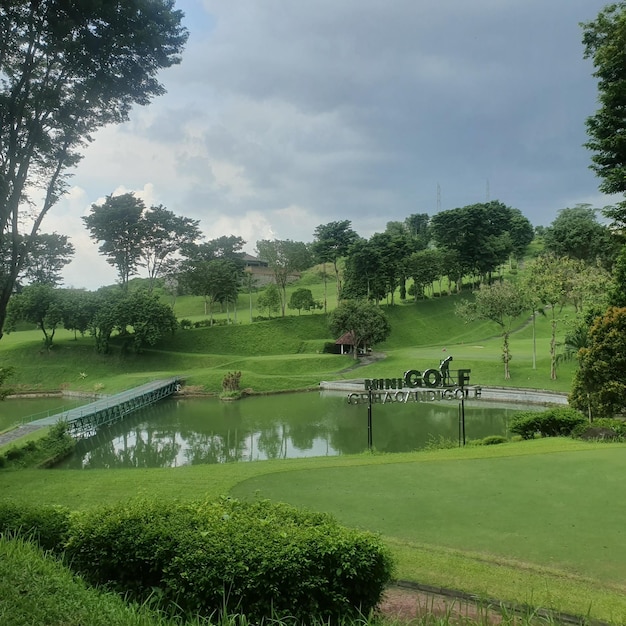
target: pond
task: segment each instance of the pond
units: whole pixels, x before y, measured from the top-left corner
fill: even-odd
[[[73,455],[57,466],[68,469],[173,467],[182,465],[256,461],[270,459],[353,454],[367,450],[367,405],[348,405],[346,394],[335,392],[309,392],[253,397],[234,402],[202,398],[169,398],[135,413],[118,423],[100,429],[92,436],[79,441]],[[373,446],[379,452],[401,452],[422,449],[434,441],[449,440],[459,442],[459,405],[454,400],[430,403],[375,405],[373,409]],[[465,403],[466,439],[477,439],[492,435],[506,435],[508,419],[515,411],[532,409],[532,406],[474,401]]]

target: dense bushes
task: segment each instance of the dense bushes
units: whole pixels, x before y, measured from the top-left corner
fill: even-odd
[[[289,506],[267,502],[244,503],[227,498],[215,502],[186,504],[152,501],[137,501],[70,514],[60,508],[42,507],[39,511],[6,504],[0,507],[0,531],[11,531],[35,538],[45,547],[64,551],[68,564],[92,584],[105,585],[141,602],[157,594],[162,600],[191,614],[211,615],[221,611],[246,615],[249,620],[288,616],[304,620],[317,617],[325,620],[369,612],[377,603],[392,574],[391,557],[381,541],[372,534],[344,528],[328,515],[297,510]]]
[[[8,449],[0,458],[0,468],[48,467],[69,455],[72,451],[76,442],[67,432],[66,423],[60,422],[49,430],[45,436],[37,440],[33,440],[21,445],[15,445]]]
[[[68,536],[70,525],[70,513],[68,509],[58,506],[41,506],[22,504],[3,500],[0,504],[0,534],[6,534],[12,536],[20,536],[34,541],[44,549],[53,551],[58,553],[62,551]]]
[[[509,429],[511,433],[519,435],[524,439],[530,439],[534,438],[536,434],[546,437],[555,436],[570,436],[575,427],[586,422],[586,418],[582,413],[570,408],[554,408],[541,412],[519,412],[514,415],[509,425]]]

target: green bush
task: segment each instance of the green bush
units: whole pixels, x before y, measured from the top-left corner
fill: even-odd
[[[74,448],[76,442],[67,432],[66,423],[60,422],[50,428],[45,436],[36,441],[30,441],[25,444],[13,446],[6,451],[0,464],[0,468],[49,467],[69,454]]]
[[[56,553],[62,552],[68,536],[70,521],[70,514],[68,509],[58,506],[39,506],[8,501],[2,501],[0,505],[0,534],[5,534],[9,536],[19,536],[32,540],[45,550],[50,550]]]
[[[165,600],[173,602],[185,612],[208,616],[220,612],[244,614],[250,620],[286,616],[306,620],[315,617],[326,619],[369,612],[377,604],[392,573],[391,557],[381,541],[374,535],[342,527],[328,515],[301,511],[285,505],[266,502],[244,503],[226,498],[216,502],[188,504],[140,501],[75,514],[66,552],[69,563],[91,583],[109,585],[142,601],[156,592]]]
[[[626,435],[626,421],[612,418],[601,418],[590,422],[587,421],[576,426],[572,432],[572,436],[587,439],[612,440],[622,440]]]
[[[479,441],[479,445],[496,445],[505,443],[508,441],[506,437],[498,435],[491,435],[493,436],[488,436]]]
[[[519,435],[524,439],[532,439],[538,434],[543,437],[558,436],[570,436],[575,427],[586,422],[586,417],[577,410],[569,408],[554,408],[541,412],[520,412],[515,414],[510,422],[509,429],[511,433]]]

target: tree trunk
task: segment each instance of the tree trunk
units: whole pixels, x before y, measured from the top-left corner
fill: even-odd
[[[551,366],[551,380],[557,380],[556,365],[556,330],[557,322],[554,316],[554,307],[552,308],[553,314],[551,325],[552,329],[551,336],[550,348]]]
[[[509,345],[509,333],[505,332],[503,335],[503,354],[504,370],[504,374],[505,380],[510,380],[510,374],[509,363],[511,359]]]

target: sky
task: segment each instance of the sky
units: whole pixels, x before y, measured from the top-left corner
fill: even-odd
[[[41,231],[67,234],[78,251],[64,272],[65,286],[93,289],[116,282],[116,272],[99,253],[80,219],[108,195],[133,191],[150,206],[160,204],[181,215],[199,220],[206,240],[225,235],[242,236],[251,255],[258,240],[275,238],[311,242],[317,225],[347,219],[362,238],[384,230],[388,221],[401,221],[413,213],[430,213],[496,199],[521,211],[534,226],[551,224],[561,209],[585,202],[599,209],[612,201],[598,192],[598,179],[589,168],[591,154],[583,145],[586,140],[585,119],[597,110],[597,86],[591,61],[583,59],[581,22],[593,20],[608,2],[595,0],[336,0],[177,0],[176,7],[183,11],[190,36],[180,64],[159,74],[167,92],[145,107],[136,107],[127,123],[98,130],[71,178],[69,191],[44,220]]]

